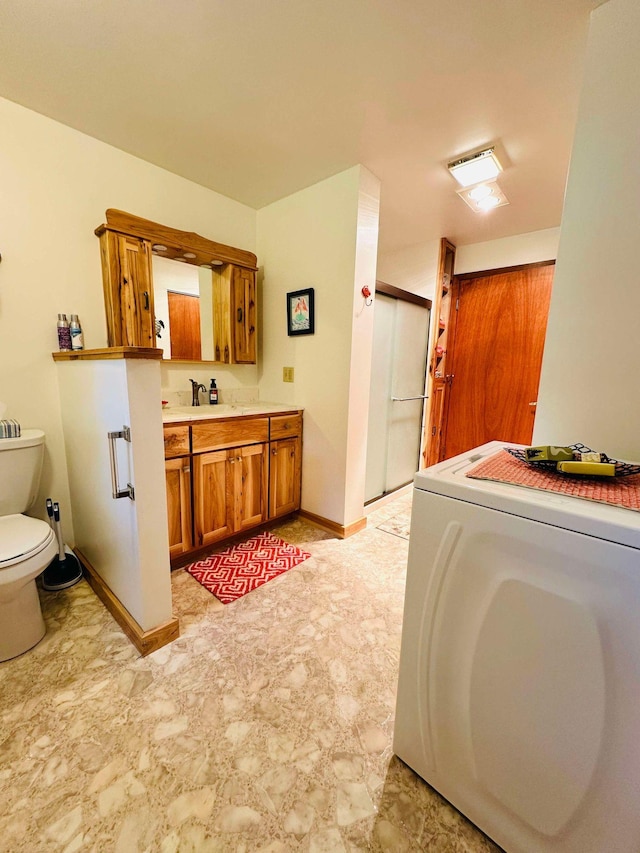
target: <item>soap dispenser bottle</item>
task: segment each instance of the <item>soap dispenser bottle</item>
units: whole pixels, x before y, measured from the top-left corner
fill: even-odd
[[[216,380],[212,378],[210,387],[209,392],[209,404],[214,405],[218,403],[218,390],[216,384]]]

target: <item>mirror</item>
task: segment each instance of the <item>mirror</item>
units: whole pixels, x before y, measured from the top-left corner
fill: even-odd
[[[154,254],[152,258],[154,301],[156,324],[156,347],[163,349],[163,360],[214,361],[213,280],[211,268],[198,267]]]
[[[106,222],[95,229],[100,244],[108,347],[161,347],[167,359],[235,364],[256,364],[256,328],[257,322],[256,285],[257,259],[254,253],[210,240],[195,233],[182,231],[114,209],[107,209]]]

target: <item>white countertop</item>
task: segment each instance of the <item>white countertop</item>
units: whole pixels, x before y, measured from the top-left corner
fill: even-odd
[[[162,417],[163,423],[171,423],[197,420],[226,418],[251,415],[255,416],[285,414],[302,410],[297,406],[292,406],[278,403],[266,402],[254,402],[256,403],[222,404],[211,405],[206,404],[195,407],[191,406],[168,406],[162,410]]]

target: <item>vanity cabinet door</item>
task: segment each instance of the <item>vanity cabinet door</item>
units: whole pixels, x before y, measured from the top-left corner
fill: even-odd
[[[191,482],[190,457],[184,457],[166,460],[165,465],[167,504],[169,543],[170,557],[174,558],[192,549],[191,500]]]
[[[268,516],[267,496],[268,478],[268,444],[256,444],[236,448],[229,451],[231,463],[234,467],[233,475],[234,491],[234,524],[235,532],[240,532],[253,527],[267,520]]]
[[[214,543],[233,534],[233,475],[234,467],[231,463],[231,455],[236,451],[220,450],[193,456],[194,496],[194,516],[195,546],[199,547]]]
[[[256,271],[229,264],[212,270],[213,285],[215,360],[225,363],[256,363]]]
[[[256,363],[256,275],[255,271],[234,266],[232,278],[232,323],[234,331],[234,358],[236,363]]]
[[[270,449],[269,517],[274,518],[291,512],[300,508],[301,482],[301,437],[294,437],[271,442]]]
[[[108,343],[110,347],[120,346],[155,347],[154,313],[150,241],[104,229],[100,234],[103,281],[107,323]]]

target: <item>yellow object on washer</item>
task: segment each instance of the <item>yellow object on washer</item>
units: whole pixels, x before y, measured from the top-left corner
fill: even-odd
[[[591,476],[615,476],[615,463],[571,461],[562,461],[557,463],[557,470],[563,473],[570,474],[575,474]]]

